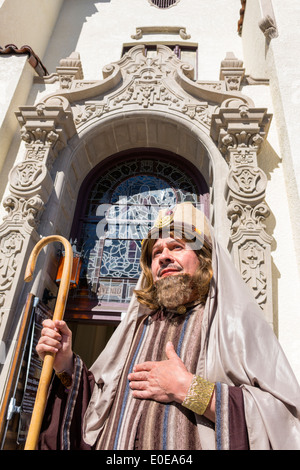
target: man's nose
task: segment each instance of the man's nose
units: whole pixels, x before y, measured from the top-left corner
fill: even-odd
[[[159,259],[160,264],[164,264],[164,263],[169,261],[172,262],[174,261],[174,258],[171,251],[166,247],[161,251]]]

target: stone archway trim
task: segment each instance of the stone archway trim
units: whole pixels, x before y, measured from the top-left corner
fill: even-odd
[[[111,120],[119,124],[134,115],[146,116],[154,119],[158,116],[171,123],[176,121],[193,133],[206,145],[210,155],[217,155],[216,159],[227,167],[227,174],[219,175],[214,182],[216,199],[221,199],[221,193],[226,192],[229,217],[232,223],[231,227],[230,242],[238,267],[244,266],[244,259],[249,265],[245,282],[255,286],[254,275],[260,280],[265,279],[264,286],[271,286],[271,273],[268,266],[270,239],[264,232],[263,219],[268,215],[264,201],[266,180],[262,172],[258,167],[256,156],[267,133],[270,118],[265,109],[256,109],[251,101],[239,92],[226,91],[226,82],[198,84],[189,79],[190,68],[184,64],[165,46],[158,46],[156,59],[144,57],[142,46],[136,46],[119,61],[106,67],[103,81],[88,82],[82,79],[72,79],[69,89],[61,89],[47,97],[35,106],[21,107],[17,114],[21,129],[21,136],[25,143],[24,160],[13,168],[9,176],[10,194],[3,203],[8,213],[1,227],[0,262],[2,269],[0,285],[0,338],[4,338],[13,313],[18,309],[16,300],[23,288],[22,274],[29,248],[37,237],[43,212],[53,192],[54,182],[50,173],[59,154],[61,159],[66,151],[70,153],[69,142],[72,147],[96,128],[102,128]],[[266,312],[270,312],[272,302],[270,289],[263,298],[260,294],[257,300]],[[249,264],[253,253],[259,255],[260,262],[255,271]],[[216,213],[215,225],[222,217]],[[8,244],[7,239],[16,241]],[[213,169],[217,173],[217,164]],[[262,284],[258,282],[262,293]],[[267,313],[269,320],[272,314]]]

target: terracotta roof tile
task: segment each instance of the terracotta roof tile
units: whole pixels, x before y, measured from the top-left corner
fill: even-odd
[[[17,55],[26,54],[28,55],[28,61],[33,68],[34,68],[36,72],[39,76],[43,76],[48,75],[48,72],[37,55],[36,55],[29,45],[25,45],[20,48],[13,44],[7,44],[3,49],[0,45],[0,55],[4,55],[15,54]]]
[[[238,27],[237,29],[239,34],[241,34],[242,30],[243,23],[244,19],[245,10],[246,6],[246,0],[241,0],[241,6],[242,6],[240,10],[240,17],[238,23]]]

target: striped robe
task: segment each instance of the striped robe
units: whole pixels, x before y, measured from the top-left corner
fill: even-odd
[[[189,310],[185,316],[176,315],[170,318],[159,312],[153,316],[149,316],[139,324],[121,379],[111,412],[108,420],[97,445],[97,449],[111,449],[122,450],[126,449],[161,450],[178,450],[201,449],[194,413],[177,403],[164,404],[151,400],[139,400],[132,397],[127,377],[135,365],[147,361],[159,361],[166,360],[165,349],[168,341],[172,341],[177,353],[190,372],[195,373],[199,355],[201,323],[203,305]]]
[[[168,341],[172,341],[177,353],[190,372],[195,373],[200,350],[200,334],[203,309],[202,304],[190,309],[185,315],[167,316],[159,312],[141,319],[138,325],[109,415],[94,447],[91,447],[84,442],[82,435],[83,418],[93,391],[94,377],[86,368],[79,356],[74,355],[74,377],[71,389],[64,389],[58,378],[54,377],[50,390],[40,436],[38,448],[42,450],[163,450],[202,450],[194,413],[175,402],[165,404],[150,400],[141,400],[133,398],[129,386],[128,375],[135,364],[147,361],[160,361],[166,359],[165,348]],[[202,418],[208,426],[216,429],[216,449],[248,449],[248,439],[244,413],[242,388],[216,383],[216,424]]]

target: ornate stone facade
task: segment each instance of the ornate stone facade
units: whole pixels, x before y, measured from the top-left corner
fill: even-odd
[[[219,81],[201,83],[192,80],[192,68],[180,61],[166,46],[157,46],[157,56],[146,58],[143,46],[135,46],[116,63],[108,65],[103,72],[104,79],[100,81],[84,81],[79,55],[75,54],[62,61],[56,75],[45,79],[58,82],[60,88],[35,106],[22,106],[16,114],[21,127],[21,137],[25,144],[24,159],[12,169],[9,177],[10,193],[3,203],[8,213],[0,229],[0,257],[1,279],[0,284],[1,338],[5,338],[4,331],[11,311],[22,308],[17,302],[23,289],[23,274],[29,253],[39,236],[41,220],[51,219],[56,195],[54,164],[61,172],[62,187],[75,191],[71,178],[72,159],[77,145],[88,146],[91,133],[98,129],[103,137],[98,139],[97,153],[93,158],[87,153],[87,164],[78,159],[77,166],[86,166],[85,173],[91,170],[107,141],[108,148],[112,138],[125,148],[129,136],[122,132],[116,137],[118,123],[131,122],[131,132],[137,132],[142,118],[145,131],[132,138],[136,145],[147,147],[150,140],[149,135],[150,123],[157,118],[174,128],[174,134],[178,139],[177,123],[186,134],[186,154],[193,158],[192,142],[199,142],[206,150],[212,170],[211,193],[226,193],[228,216],[231,222],[231,231],[228,235],[231,250],[238,268],[271,322],[272,318],[272,305],[270,255],[270,237],[266,234],[263,223],[268,214],[268,209],[264,201],[267,178],[257,164],[257,154],[268,130],[270,118],[265,109],[257,109],[250,100],[239,92],[242,68],[238,60],[224,63]],[[225,188],[215,175],[218,165],[224,165],[224,157],[227,163],[227,181]],[[48,232],[40,235],[51,235],[50,229],[68,237],[69,228],[62,224],[51,224],[48,220]],[[158,141],[156,145],[172,145],[166,134],[163,141]],[[239,77],[232,87],[229,77]],[[107,132],[108,123],[114,123]],[[62,156],[68,149],[68,158]],[[112,153],[110,149],[105,152],[108,156]],[[208,175],[210,170],[204,168]]]

